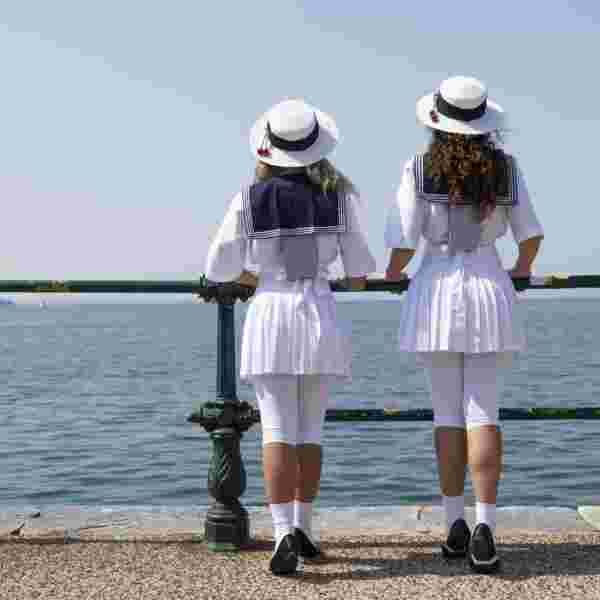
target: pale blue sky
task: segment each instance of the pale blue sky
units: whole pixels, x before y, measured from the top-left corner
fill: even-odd
[[[600,202],[592,184],[599,167],[600,114],[598,73],[599,5],[596,1],[500,2],[368,2],[263,0],[259,2],[143,1],[2,1],[0,27],[2,143],[0,147],[0,191],[3,201],[1,279],[42,278],[193,278],[202,271],[208,242],[234,193],[251,175],[253,168],[246,135],[256,116],[283,97],[302,96],[336,117],[343,138],[333,160],[357,182],[368,206],[368,236],[382,272],[386,260],[382,238],[386,210],[399,181],[401,166],[427,138],[414,117],[415,100],[451,74],[475,75],[488,83],[490,93],[510,114],[509,147],[519,158],[547,236],[537,267],[538,272],[600,273]],[[510,263],[511,245],[502,243],[502,250]]]

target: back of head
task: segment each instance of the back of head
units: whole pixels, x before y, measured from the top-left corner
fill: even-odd
[[[323,159],[305,167],[280,167],[268,164],[261,161],[258,162],[255,171],[256,181],[265,181],[273,177],[281,176],[287,174],[305,174],[313,185],[319,188],[323,193],[334,192],[358,195],[358,191],[352,182],[327,159]]]
[[[447,183],[451,197],[461,197],[469,201],[479,209],[479,215],[482,220],[495,208],[496,198],[509,184],[509,173],[506,154],[497,145],[491,133],[480,135],[465,135],[434,130],[432,139],[424,157],[424,164],[427,176],[433,179],[436,184]]]

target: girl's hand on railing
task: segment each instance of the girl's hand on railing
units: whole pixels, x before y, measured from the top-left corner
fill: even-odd
[[[536,237],[527,239],[519,243],[519,253],[515,265],[509,272],[510,278],[518,278],[527,279],[531,277],[531,271],[532,265],[538,253],[543,236]]]
[[[366,277],[354,277],[346,278],[346,285],[349,290],[354,291],[362,291],[366,289]]]
[[[364,291],[366,288],[366,277],[361,277],[349,278],[339,278],[331,281],[334,287],[341,288],[345,290],[356,291]]]
[[[511,278],[530,278],[531,276],[531,269],[529,268],[525,268],[513,267],[515,268],[509,270],[508,273]]]
[[[245,286],[254,288],[258,287],[259,279],[256,274],[249,271],[243,271],[237,281],[240,284]]]
[[[388,267],[385,274],[385,280],[389,282],[397,282],[402,281],[408,279],[408,275],[404,271],[398,270]]]
[[[385,281],[394,282],[402,281],[408,278],[408,277],[404,270],[412,259],[416,251],[409,249],[393,248],[395,249],[392,249],[385,275]]]
[[[531,275],[531,269],[522,267],[515,266],[513,269],[507,270],[507,273],[511,279],[513,283],[516,292],[521,293],[525,292],[529,286],[529,282]]]

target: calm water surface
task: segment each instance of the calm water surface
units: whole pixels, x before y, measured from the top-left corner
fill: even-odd
[[[88,506],[205,506],[208,502],[206,479],[210,449],[207,434],[185,421],[193,405],[215,397],[216,307],[209,305],[177,304],[51,305],[46,311],[33,306],[1,307],[0,318],[0,507],[83,505]],[[430,424],[369,423],[353,424],[329,423],[326,427],[326,458],[320,503],[322,507],[393,505],[435,501],[438,493]],[[508,370],[502,406],[587,406],[600,404],[600,306],[597,299],[524,300],[529,350]],[[536,505],[575,506],[600,493],[600,439],[597,422],[509,422],[504,424],[506,455],[500,502],[504,505]],[[347,407],[369,406],[393,396],[401,397],[406,408],[429,407],[422,373],[410,358],[394,351],[400,302],[340,302],[339,316],[352,337],[354,380],[334,388],[335,403]],[[244,501],[250,507],[264,504],[260,464],[260,433],[255,426],[242,441],[249,481]],[[240,398],[252,399],[251,387],[239,386]]]

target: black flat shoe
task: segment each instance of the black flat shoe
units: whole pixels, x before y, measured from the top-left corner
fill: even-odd
[[[481,523],[476,526],[471,538],[469,550],[469,563],[473,571],[484,574],[488,574],[496,572],[500,566],[500,560],[497,554],[493,535],[488,525]]]
[[[466,558],[471,537],[470,531],[468,526],[464,519],[460,518],[453,523],[448,534],[446,542],[441,544],[442,553],[445,558],[449,559]]]
[[[295,528],[294,535],[295,537],[299,555],[304,558],[313,559],[321,556],[321,551],[317,545],[299,528]]]
[[[270,571],[275,575],[291,575],[296,572],[298,565],[298,552],[296,540],[292,534],[287,534],[280,542],[276,548],[269,565]]]

